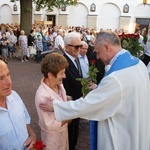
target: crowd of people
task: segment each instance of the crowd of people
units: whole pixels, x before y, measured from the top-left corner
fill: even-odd
[[[35,94],[35,105],[39,119],[38,124],[41,130],[41,139],[46,145],[46,150],[75,150],[78,138],[80,118],[91,120],[90,125],[91,135],[91,150],[115,150],[119,149],[124,150],[134,150],[138,149],[149,150],[150,146],[150,122],[149,118],[150,92],[150,82],[148,74],[147,65],[145,60],[148,56],[149,44],[149,33],[146,43],[142,45],[146,56],[143,61],[133,56],[126,50],[121,47],[120,40],[117,33],[110,30],[102,30],[99,33],[96,28],[91,30],[83,27],[69,27],[65,29],[61,27],[49,27],[33,25],[29,35],[25,34],[24,30],[20,30],[19,26],[11,26],[1,25],[1,52],[2,60],[0,60],[0,113],[2,121],[0,131],[0,149],[17,149],[21,150],[25,149],[29,150],[33,148],[36,140],[36,136],[30,124],[30,117],[27,110],[20,97],[16,92],[12,90],[12,83],[8,67],[7,68],[8,58],[8,54],[13,58],[17,45],[21,51],[21,62],[29,61],[36,53],[35,61],[41,64],[41,70],[43,77]],[[83,99],[82,86],[81,82],[76,78],[88,78],[89,65],[90,60],[95,60],[95,65],[98,70],[96,84],[89,81],[90,92]],[[41,52],[51,50],[55,51],[41,58]],[[13,50],[10,50],[10,43],[13,43]],[[24,131],[23,135],[17,130]],[[143,37],[140,36],[139,43]]]
[[[87,57],[89,58],[93,52],[94,48],[93,44],[96,34],[100,31],[101,31],[105,30],[102,28],[99,30],[96,27],[92,29],[86,28],[83,25],[82,27],[78,26],[79,27],[71,26],[67,27],[57,26],[52,27],[51,25],[43,25],[33,24],[29,35],[27,35],[23,29],[20,29],[20,25],[16,24],[12,25],[8,24],[0,24],[0,52],[2,59],[3,60],[7,63],[8,63],[8,59],[6,58],[10,57],[19,56],[22,62],[30,60],[28,59],[30,58],[34,58],[37,63],[41,61],[41,52],[44,51],[52,50],[52,49],[62,54],[64,54],[65,50],[64,45],[64,37],[67,33],[72,32],[76,32],[80,33],[81,37],[81,39],[87,43],[88,45]],[[141,31],[140,29],[136,29],[135,34],[139,34],[139,42],[140,44],[143,48],[145,56],[143,61],[147,66],[150,60],[150,54],[149,37],[150,32],[149,30],[147,34],[145,30],[144,30],[141,35]],[[123,29],[115,29],[114,32],[119,35],[122,34],[126,34]],[[110,29],[106,29],[111,31],[113,31]],[[39,57],[34,57],[37,56]]]

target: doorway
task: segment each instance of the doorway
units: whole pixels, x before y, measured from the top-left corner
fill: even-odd
[[[143,32],[149,33],[148,32],[150,25],[150,18],[136,18],[136,24],[135,31],[137,28],[141,28],[140,29],[142,33],[143,35],[144,33]]]
[[[47,21],[52,21],[52,26],[53,28],[56,24],[56,16],[54,15],[47,15]]]

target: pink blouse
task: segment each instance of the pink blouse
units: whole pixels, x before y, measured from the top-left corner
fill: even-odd
[[[46,149],[57,150],[68,150],[68,124],[61,126],[61,122],[56,121],[54,112],[45,112],[40,109],[39,106],[40,103],[45,103],[51,99],[49,98],[56,99],[62,101],[67,101],[66,92],[63,86],[64,85],[60,85],[60,91],[59,89],[60,94],[59,95],[56,93],[45,84],[42,79],[39,87],[36,92],[35,99],[35,103],[39,119],[38,124],[40,126],[41,130],[41,137],[44,144],[46,144]]]

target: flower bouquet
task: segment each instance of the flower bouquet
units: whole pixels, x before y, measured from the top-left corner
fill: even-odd
[[[96,81],[98,70],[95,66],[95,62],[97,61],[94,60],[92,60],[90,61],[89,72],[87,73],[89,77],[87,78],[78,78],[75,80],[80,81],[80,82],[82,86],[82,90],[81,88],[82,92],[84,98],[91,90],[89,87],[89,82],[97,83],[97,79]]]
[[[121,44],[122,48],[126,49],[127,50],[134,56],[139,57],[143,49],[142,45],[141,47],[138,41],[139,37],[139,35],[135,34],[120,34],[122,35],[118,35],[121,41]]]

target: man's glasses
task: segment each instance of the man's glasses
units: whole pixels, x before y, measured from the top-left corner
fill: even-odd
[[[81,47],[83,48],[81,49],[88,50],[88,48]]]
[[[78,49],[82,47],[82,45],[74,45],[68,44],[68,46],[75,47],[73,48]]]

